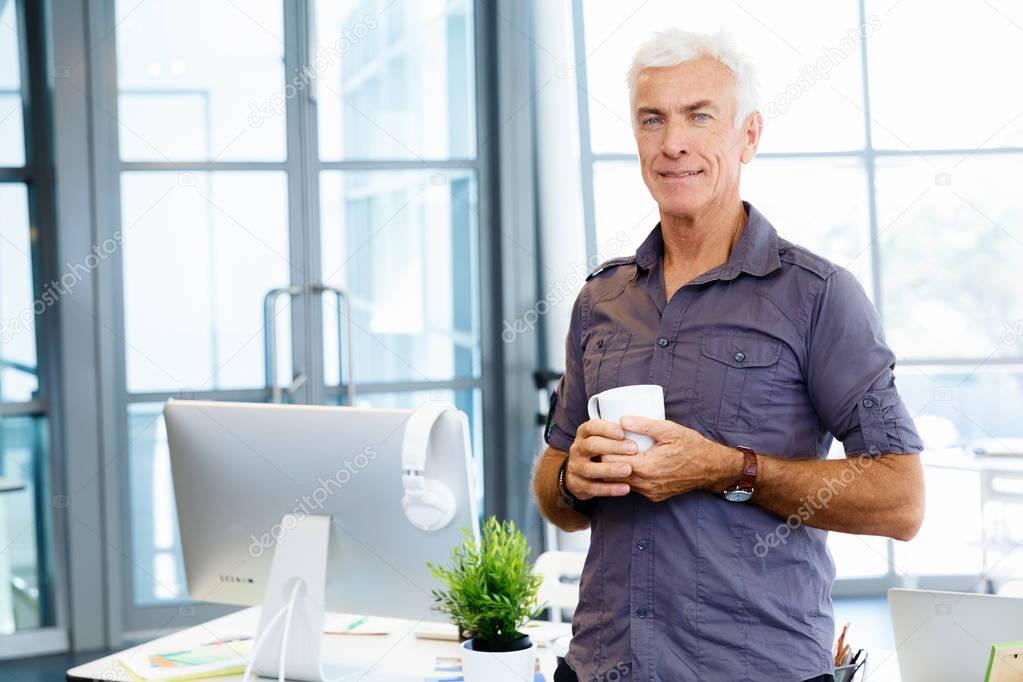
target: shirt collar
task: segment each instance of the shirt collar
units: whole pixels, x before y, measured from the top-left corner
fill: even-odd
[[[778,251],[778,236],[774,227],[753,205],[746,201],[741,201],[748,216],[745,224],[727,262],[694,279],[691,283],[698,283],[715,279],[732,280],[742,271],[755,276],[764,276],[781,266]],[[636,263],[647,271],[663,261],[663,241],[659,222],[636,251]]]

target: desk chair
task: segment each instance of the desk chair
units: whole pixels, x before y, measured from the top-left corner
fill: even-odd
[[[579,595],[579,581],[585,560],[585,554],[580,552],[564,551],[550,551],[540,554],[535,563],[535,572],[543,576],[539,597],[541,602],[546,602],[549,609],[551,622],[559,623],[564,622],[563,609],[573,609],[578,605]]]

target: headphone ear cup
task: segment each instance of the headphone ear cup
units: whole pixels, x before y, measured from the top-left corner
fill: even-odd
[[[440,480],[425,478],[423,494],[414,496],[406,494],[402,499],[402,504],[407,518],[416,527],[426,531],[436,531],[444,527],[453,519],[456,509],[455,498],[453,493],[447,485]]]

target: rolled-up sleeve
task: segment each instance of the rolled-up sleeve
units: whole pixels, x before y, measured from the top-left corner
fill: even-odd
[[[574,441],[577,428],[587,419],[586,406],[587,400],[582,359],[583,321],[582,316],[584,289],[577,298],[573,306],[566,343],[565,371],[551,397],[545,439],[549,446],[559,450],[568,451]]]
[[[911,454],[921,452],[923,446],[912,419],[896,388],[894,376],[895,356],[885,342],[879,315],[856,278],[847,270],[839,268],[822,282],[812,311],[808,328],[807,382],[809,395],[823,427],[842,442],[847,455]]]

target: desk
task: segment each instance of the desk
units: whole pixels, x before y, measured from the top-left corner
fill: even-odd
[[[369,682],[421,682],[434,667],[436,656],[459,656],[459,644],[455,642],[419,639],[414,634],[417,623],[413,621],[401,621],[396,630],[389,635],[328,635],[324,637],[324,656],[343,659],[346,652],[357,651],[360,658],[368,656],[379,663],[370,674],[360,679]],[[257,627],[260,608],[254,607],[237,612],[138,646],[132,649],[170,650],[190,647],[216,639],[254,633]],[[135,680],[120,661],[121,654],[115,654],[68,670],[66,679],[104,682],[127,682]],[[551,648],[538,646],[537,651],[545,678],[552,681],[556,660]],[[242,679],[241,674],[206,679],[225,681],[237,681]],[[558,624],[567,634],[571,632],[570,623]]]
[[[391,634],[384,636],[360,635],[329,635],[325,637],[324,651],[327,656],[342,658],[345,652],[357,649],[360,655],[369,655],[380,662],[373,672],[362,679],[368,682],[422,682],[438,656],[459,656],[459,646],[456,642],[416,639],[414,633],[417,623],[410,621],[401,621],[401,625]],[[258,622],[259,607],[237,612],[192,628],[175,633],[132,649],[164,650],[191,647],[203,642],[254,632]],[[121,654],[116,654],[67,670],[68,681],[109,682],[130,682],[134,680],[120,661]],[[870,652],[870,672],[863,682],[899,682],[898,664],[894,651],[876,650]],[[553,673],[556,663],[555,657],[550,647],[537,647],[538,657],[546,680],[553,680]],[[207,679],[235,682],[241,680],[241,674]],[[570,623],[557,624],[566,634],[571,632]]]
[[[15,630],[15,624],[11,586],[10,550],[8,546],[8,537],[6,503],[0,496],[0,635],[12,634]],[[0,478],[0,495],[24,490],[25,486],[23,482],[4,478]]]

